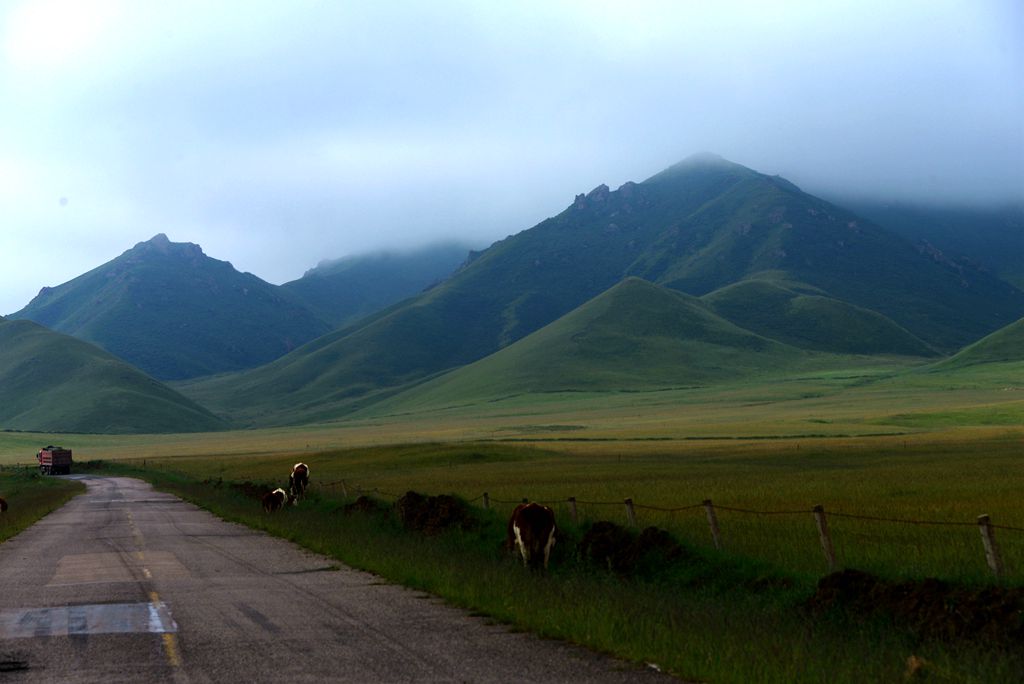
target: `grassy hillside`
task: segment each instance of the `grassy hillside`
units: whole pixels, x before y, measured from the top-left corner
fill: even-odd
[[[137,433],[205,431],[223,428],[223,422],[208,411],[122,361],[95,346],[68,336],[56,333],[30,321],[2,320],[0,324],[0,428],[11,430],[99,433]]]
[[[172,243],[162,234],[138,245],[114,260],[57,287],[44,289],[29,305],[11,317],[33,320],[52,329],[94,343],[159,379],[179,379],[263,365],[329,330],[329,326],[296,302],[288,294],[250,274],[237,272],[230,263],[208,258],[196,244]]]
[[[401,410],[401,406],[457,404],[476,399],[531,393],[570,391],[636,391],[707,384],[774,371],[810,360],[813,355],[764,338],[739,328],[713,313],[698,299],[632,277],[551,324],[492,355],[419,386],[384,402],[378,410]]]
[[[1024,362],[1024,317],[967,347],[939,366],[952,368],[983,364],[1010,362]]]
[[[281,288],[289,293],[324,320],[336,327],[341,326],[378,311],[409,297],[416,295],[451,275],[466,260],[470,250],[469,246],[457,243],[442,243],[408,251],[384,251],[376,253],[357,255],[330,262],[324,262],[304,274],[302,278],[283,284]]]
[[[842,208],[805,193],[783,179],[765,176],[722,160],[715,163],[732,167],[735,181],[689,215],[665,215],[667,228],[630,269],[630,273],[698,296],[766,271],[780,272],[789,279],[819,288],[827,296],[882,314],[938,350],[952,352],[1024,315],[1024,292],[969,264],[955,263],[927,250],[917,249],[910,242]],[[678,187],[695,173],[693,161],[665,171],[644,183],[653,206],[669,207]]]
[[[820,290],[796,283],[760,277],[738,282],[705,295],[702,299],[713,310],[726,319],[758,334],[802,348],[849,354],[898,354],[920,356],[932,356],[936,352],[924,342],[882,315],[824,295]]]

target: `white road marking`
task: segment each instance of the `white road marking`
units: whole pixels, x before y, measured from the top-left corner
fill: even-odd
[[[44,636],[62,636],[88,634],[148,633],[161,634],[177,632],[177,627],[166,604],[162,602],[146,602],[142,603],[103,604],[21,609],[0,611],[0,639],[30,638]]]

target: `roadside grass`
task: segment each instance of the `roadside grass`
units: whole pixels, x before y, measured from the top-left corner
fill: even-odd
[[[949,644],[922,640],[891,624],[861,621],[843,614],[812,615],[803,606],[814,590],[816,576],[789,573],[764,562],[687,546],[685,558],[647,576],[623,577],[584,562],[574,550],[588,523],[577,526],[563,520],[564,536],[556,546],[550,573],[529,573],[503,550],[505,511],[472,509],[479,526],[469,532],[451,531],[432,538],[404,529],[383,499],[381,513],[344,513],[342,498],[314,490],[300,505],[272,515],[263,513],[257,501],[232,488],[229,482],[199,474],[107,463],[101,472],[140,476],[225,518],[268,532],[400,584],[431,593],[476,614],[550,638],[565,639],[636,662],[653,664],[684,679],[721,682],[834,682],[901,681],[911,654],[928,659],[930,681],[1019,681],[1024,668],[1020,655],[967,643]],[[271,479],[260,483],[268,487],[277,483]]]
[[[811,508],[824,505],[840,567],[853,567],[895,579],[930,576],[974,584],[991,581],[976,521],[984,513],[997,525],[1024,529],[1024,509],[1019,505],[1024,476],[1019,466],[1024,440],[1022,431],[982,431],[899,437],[796,440],[579,443],[431,443],[261,455],[146,459],[147,469],[172,470],[201,479],[250,480],[284,487],[292,464],[300,459],[311,466],[314,486],[325,498],[357,495],[360,488],[393,500],[410,489],[430,494],[453,493],[480,505],[485,491],[498,514],[506,515],[522,498],[551,503],[560,522],[570,519],[568,497],[576,497],[581,520],[606,519],[626,524],[624,498],[634,499],[639,524],[662,527],[696,549],[713,549],[702,500],[715,503],[725,556],[766,562],[784,572],[815,578],[827,570]],[[1024,531],[996,529],[1010,585],[1024,584]],[[845,517],[850,515],[884,519],[876,521]],[[770,513],[762,514],[733,511],[729,508]],[[926,524],[951,521],[957,525]]]
[[[84,492],[85,487],[81,482],[41,476],[35,470],[17,469],[0,469],[0,496],[8,502],[9,509],[0,515],[0,543],[14,536],[46,515],[60,507],[76,495]]]

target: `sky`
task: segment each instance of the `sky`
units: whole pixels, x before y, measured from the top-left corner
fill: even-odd
[[[452,237],[483,246],[554,216],[594,186],[642,180],[689,155],[710,151],[765,173],[780,174],[811,192],[922,202],[989,203],[1024,200],[1024,4],[1016,0],[795,0],[665,0],[350,2],[339,0],[3,0],[0,4],[0,315],[18,311],[43,287],[62,284],[158,234],[201,245],[206,253],[275,284],[293,280],[320,261],[383,248],[413,247]]]

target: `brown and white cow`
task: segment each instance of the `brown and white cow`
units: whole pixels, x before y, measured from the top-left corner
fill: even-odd
[[[262,498],[262,505],[265,512],[272,513],[282,509],[286,502],[290,501],[291,497],[282,488],[278,488],[270,492],[266,493]]]
[[[518,549],[523,559],[524,565],[533,569],[547,569],[551,550],[555,543],[556,526],[554,513],[551,508],[535,503],[526,503],[516,507],[509,520],[507,545],[514,551]]]
[[[289,490],[291,497],[293,503],[297,503],[298,499],[303,496],[309,484],[309,466],[302,462],[294,464],[289,480]]]

